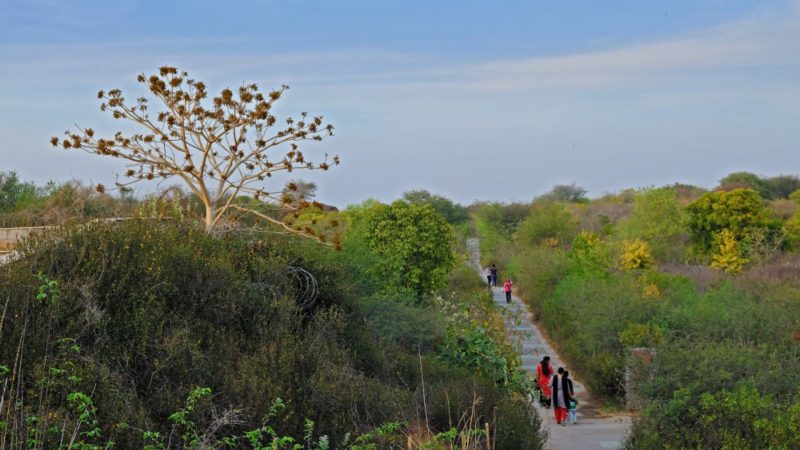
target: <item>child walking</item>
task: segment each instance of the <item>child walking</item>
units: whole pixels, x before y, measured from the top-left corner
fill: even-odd
[[[512,286],[513,284],[511,280],[507,278],[504,283],[503,286],[503,290],[505,293],[507,305],[511,303],[512,293]]]
[[[577,408],[578,400],[574,397],[570,399],[568,409],[568,420],[573,424],[577,424]]]

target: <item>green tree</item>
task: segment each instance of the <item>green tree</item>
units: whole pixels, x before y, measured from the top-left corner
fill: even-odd
[[[774,199],[784,198],[788,198],[792,193],[800,188],[800,180],[797,176],[791,175],[781,175],[766,179],[766,182],[770,189],[772,195]]]
[[[788,198],[793,201],[799,205],[800,205],[800,189],[798,189],[789,194]]]
[[[573,240],[569,256],[572,265],[570,271],[574,273],[585,274],[592,274],[596,276],[606,276],[608,270],[613,264],[610,250],[606,242],[601,241],[600,236],[596,233],[589,231],[582,231],[577,234]]]
[[[529,215],[517,228],[514,238],[521,246],[530,246],[553,242],[562,248],[572,241],[577,232],[578,222],[564,204],[547,201],[537,201],[531,207]]]
[[[575,183],[567,185],[556,185],[547,193],[540,197],[545,200],[567,203],[583,203],[588,200],[586,196],[588,191]]]
[[[710,192],[705,194],[687,207],[688,219],[688,225],[696,250],[703,254],[710,254],[715,246],[719,233],[727,229],[735,241],[740,242],[747,241],[752,230],[759,228],[770,230],[780,228],[780,222],[770,218],[761,196],[755,191],[751,189],[735,189],[730,191],[720,191]]]
[[[477,218],[491,226],[492,229],[505,238],[510,238],[521,222],[527,218],[531,211],[530,205],[523,203],[516,202],[511,204],[493,203],[487,203],[481,204],[477,207],[476,214]]]
[[[12,171],[10,172],[0,172],[0,212],[5,212],[13,210],[21,203],[34,199],[37,195],[37,187],[32,183],[20,181],[17,173]]]
[[[767,199],[773,198],[773,194],[769,182],[755,174],[745,171],[732,173],[720,180],[718,190],[722,190],[729,191],[735,189],[752,189],[758,192],[762,198]]]
[[[366,243],[367,251],[372,255],[370,267],[365,268],[387,291],[412,293],[419,299],[434,290],[443,287],[446,282],[446,277],[456,260],[452,252],[454,240],[452,229],[445,219],[431,205],[409,203],[399,200],[389,205],[374,203],[349,211],[351,219],[343,244],[344,251],[363,252],[362,243]]]
[[[685,220],[684,222],[685,212],[678,202],[675,192],[672,188],[660,188],[656,189],[646,189],[635,194],[630,214],[620,224],[618,228],[620,237],[627,240],[642,239],[648,244],[654,256],[659,260],[676,259],[681,256],[682,245],[686,235]]]
[[[793,216],[786,221],[784,225],[786,233],[786,237],[788,244],[791,249],[796,250],[800,249],[800,211],[796,211]]]
[[[403,194],[403,200],[410,203],[417,204],[428,204],[444,217],[450,224],[457,225],[464,223],[469,219],[469,212],[467,208],[448,199],[442,196],[432,194],[425,190],[413,190]]]

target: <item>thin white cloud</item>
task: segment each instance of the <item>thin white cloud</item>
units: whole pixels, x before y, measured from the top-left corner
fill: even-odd
[[[370,49],[350,49],[322,52],[273,53],[246,50],[249,42],[235,39],[226,46],[217,41],[199,45],[197,41],[175,40],[164,42],[119,42],[67,45],[0,45],[0,55],[4,62],[0,74],[5,79],[39,73],[68,77],[82,70],[85,76],[107,84],[110,75],[154,69],[157,64],[172,63],[181,64],[203,77],[227,78],[244,74],[249,81],[263,74],[273,74],[290,83],[345,85],[382,85],[388,88],[466,89],[493,92],[510,92],[559,88],[598,88],[657,83],[702,71],[800,65],[800,1],[796,1],[793,13],[785,17],[770,14],[754,19],[739,21],[691,35],[657,42],[636,44],[618,48],[580,54],[477,61],[440,61],[431,56]],[[204,46],[213,50],[197,51]]]
[[[800,8],[798,13],[786,18],[770,17],[766,19],[743,21],[723,26],[687,37],[590,53],[552,57],[515,59],[491,62],[466,69],[467,77],[475,79],[470,85],[478,89],[495,90],[521,90],[534,88],[571,87],[590,88],[607,87],[622,84],[663,80],[663,75],[674,76],[687,72],[753,68],[769,66],[800,66]]]

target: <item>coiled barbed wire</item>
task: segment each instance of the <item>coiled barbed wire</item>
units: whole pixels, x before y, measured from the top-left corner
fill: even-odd
[[[269,298],[273,300],[286,295],[294,295],[297,304],[301,311],[306,311],[312,308],[318,299],[320,291],[318,282],[315,276],[310,272],[302,267],[294,266],[287,266],[284,272],[287,283],[276,284],[265,279],[258,280],[251,283],[252,287],[259,290],[262,296]]]
[[[315,304],[319,296],[319,286],[316,277],[310,272],[302,267],[292,266],[287,266],[287,274],[293,279],[296,289],[296,298],[298,305],[302,311],[307,311]]]

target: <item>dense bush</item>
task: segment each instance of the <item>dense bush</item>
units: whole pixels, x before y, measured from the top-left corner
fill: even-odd
[[[631,212],[619,225],[618,233],[621,238],[630,240],[637,239],[642,239],[648,244],[655,258],[659,261],[679,261],[684,256],[682,252],[687,235],[685,227],[685,214],[683,209],[679,204],[674,189],[670,188],[663,188],[659,189],[649,189],[637,192],[634,196]]]
[[[702,254],[712,253],[719,234],[724,230],[728,230],[736,241],[742,242],[748,239],[753,231],[759,229],[780,229],[780,223],[769,217],[763,201],[757,192],[751,189],[735,189],[727,192],[712,192],[705,194],[687,207],[688,219],[688,226],[697,251]]]
[[[349,217],[349,229],[343,244],[344,251],[357,256],[360,261],[370,261],[362,266],[364,275],[371,278],[384,287],[384,291],[391,293],[410,293],[420,299],[445,285],[447,275],[453,267],[455,260],[453,254],[454,234],[448,222],[429,204],[396,201],[389,205],[378,203],[366,204],[348,211]]]
[[[465,223],[469,218],[469,212],[467,208],[462,205],[455,203],[451,200],[441,196],[433,194],[424,190],[413,190],[403,194],[403,200],[409,203],[416,204],[428,204],[442,216],[450,224],[456,226]]]
[[[303,314],[294,300],[295,287],[285,273],[287,264],[306,264],[278,243],[252,243],[237,238],[215,240],[202,231],[176,224],[131,221],[120,225],[94,225],[64,230],[23,250],[26,256],[20,261],[4,268],[0,281],[10,317],[26,317],[27,322],[17,320],[5,323],[2,341],[15,344],[25,336],[24,367],[35,367],[48,346],[47,336],[26,330],[47,329],[48,320],[53,322],[53,337],[75,339],[82,352],[85,392],[94,391],[101,424],[107,429],[122,421],[143,430],[160,424],[182,401],[194,386],[209,386],[217,393],[219,404],[235,405],[257,417],[268,409],[274,398],[282,397],[293,410],[315,412],[310,415],[325,432],[333,433],[353,426],[349,410],[360,411],[366,423],[378,423],[387,418],[383,404],[402,401],[404,394],[388,385],[381,388],[362,374],[349,352],[352,330],[344,292],[334,281],[337,269],[309,266],[320,278],[322,289],[315,314]],[[37,282],[31,275],[39,270],[59,283],[60,300],[49,308],[29,309],[29,304]],[[0,360],[13,362],[15,345],[1,345]],[[290,429],[300,429],[302,418],[296,416],[283,424]]]
[[[545,243],[553,247],[558,246],[564,248],[571,242],[577,231],[577,221],[563,204],[539,201],[532,205],[530,215],[518,225],[514,237],[517,244],[529,247]]]
[[[340,443],[345,434],[364,432],[386,423],[423,420],[424,427],[445,432],[455,425],[447,417],[464,415],[479,398],[479,428],[497,411],[496,428],[506,430],[506,438],[498,437],[498,448],[515,448],[516,442],[542,443],[537,427],[508,434],[506,424],[539,420],[533,410],[523,411],[510,400],[516,395],[501,384],[449,364],[434,355],[446,332],[442,310],[416,308],[413,301],[377,296],[381,288],[359,282],[346,254],[333,252],[307,241],[270,235],[268,240],[231,235],[217,239],[192,226],[175,221],[132,220],[115,224],[98,223],[61,229],[22,247],[22,259],[0,268],[0,303],[7,319],[0,322],[0,367],[0,381],[20,386],[26,396],[14,396],[15,411],[6,410],[10,422],[2,437],[14,447],[36,430],[46,448],[59,437],[45,433],[58,421],[76,420],[79,405],[67,400],[68,395],[91,404],[90,422],[82,427],[99,430],[83,437],[88,443],[113,439],[120,448],[142,448],[146,430],[168,435],[175,416],[198,386],[208,387],[213,394],[198,405],[197,429],[234,436],[262,426],[261,418],[280,397],[286,408],[271,420],[271,427],[281,435],[303,436],[307,418],[315,423],[314,432]],[[319,283],[319,298],[309,309],[297,299],[304,287],[287,274],[287,266],[301,266],[313,273]],[[423,405],[442,412],[422,420]],[[428,397],[420,395],[424,378]]]
[[[755,190],[765,199],[775,199],[788,198],[791,193],[800,188],[800,179],[792,175],[782,175],[771,177],[762,177],[749,172],[736,172],[728,175],[720,181],[718,190],[729,190],[737,188],[747,188]]]
[[[513,255],[513,250],[510,237],[505,235],[497,230],[489,219],[485,217],[484,210],[487,206],[482,205],[477,207],[474,217],[475,228],[477,234],[480,238],[480,252],[482,260],[481,263],[486,266],[494,263],[501,270],[505,270]]]

